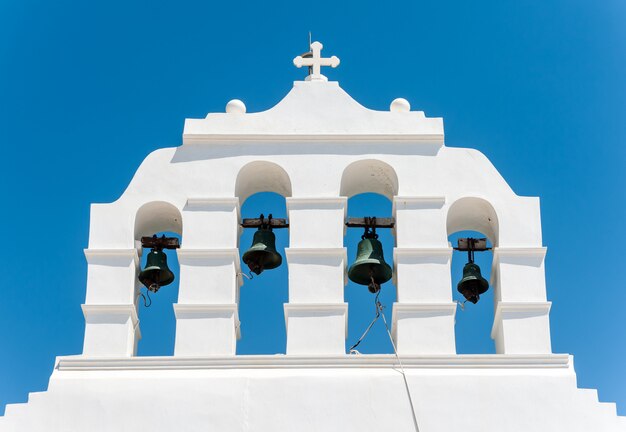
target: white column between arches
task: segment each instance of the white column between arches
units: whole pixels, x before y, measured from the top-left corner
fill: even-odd
[[[239,199],[232,197],[218,198],[189,198],[182,212],[185,223],[182,247],[177,251],[180,267],[180,278],[178,303],[173,305],[176,317],[176,335],[174,356],[234,355],[236,351],[236,341],[240,335],[238,313],[239,289],[241,285],[239,254],[237,248],[239,232]]]
[[[393,334],[398,352],[402,354],[456,354],[454,319],[457,305],[452,301],[450,267],[452,250],[448,244],[447,238],[446,219],[443,209],[446,197],[417,197],[393,197],[393,213],[396,223],[396,238],[397,246],[394,250],[395,278],[397,289],[397,301],[393,307]]]
[[[289,217],[290,230],[290,247],[285,251],[289,268],[289,303],[284,305],[287,334],[287,342],[286,353],[299,355],[314,354],[345,354],[345,339],[347,335],[347,317],[348,307],[344,300],[344,288],[346,281],[347,252],[343,245],[347,201],[346,197],[314,198],[296,198],[286,198]]]

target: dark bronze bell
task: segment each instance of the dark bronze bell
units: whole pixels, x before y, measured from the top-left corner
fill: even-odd
[[[487,291],[489,287],[488,281],[482,277],[480,269],[478,265],[472,262],[468,262],[463,269],[463,277],[457,286],[457,290],[469,301],[475,304],[479,301],[479,296]]]
[[[282,261],[282,256],[276,251],[275,242],[275,235],[269,228],[261,227],[255,232],[251,247],[243,254],[242,259],[245,264],[247,264],[251,271],[258,275],[265,270],[274,269],[281,265]]]
[[[141,271],[138,277],[139,281],[151,291],[156,293],[161,286],[169,285],[174,281],[175,277],[174,275],[168,267],[166,254],[160,249],[152,249],[147,256],[146,265],[143,271]]]
[[[392,269],[384,260],[382,245],[375,237],[368,237],[365,235],[358,245],[357,256],[355,261],[350,267],[348,271],[348,276],[350,280],[358,284],[367,286],[370,292],[375,293],[380,290],[380,285],[390,280],[392,276]]]

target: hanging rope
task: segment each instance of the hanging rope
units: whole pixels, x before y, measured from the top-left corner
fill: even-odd
[[[236,273],[237,276],[242,276],[248,279],[248,280],[252,280],[254,277],[251,270],[250,271],[248,274],[241,272]]]
[[[140,289],[139,293],[136,298],[136,302],[141,296],[143,298],[144,306],[146,308],[151,306],[152,302],[149,292],[149,290],[146,290],[146,294],[145,296],[141,290]]]
[[[383,310],[382,304],[378,303],[380,306],[380,313],[382,317],[387,333],[395,354],[397,360],[400,367],[400,371],[403,377],[404,382],[411,410],[412,417],[415,429],[416,432],[419,432],[419,428],[412,399],[408,382],[402,363],[399,356],[394,342],[385,316]]]
[[[348,351],[352,354],[354,349],[355,348],[359,345],[369,332],[373,326],[375,322],[379,319],[381,310],[379,307],[380,303],[378,299],[380,294],[380,291],[378,291],[375,297],[375,316],[368,326],[365,331],[362,335],[354,345],[350,347]]]
[[[380,291],[379,289],[374,299],[375,309],[375,316],[362,335],[359,339],[349,350],[349,354],[358,354],[358,352],[354,349],[359,345],[369,332],[377,320],[382,317],[384,325],[395,355],[397,361],[400,367],[400,372],[403,378],[404,383],[411,411],[412,418],[414,426],[416,432],[420,432],[414,406],[408,382],[403,365],[398,354],[393,338],[384,313],[384,307],[379,299]]]

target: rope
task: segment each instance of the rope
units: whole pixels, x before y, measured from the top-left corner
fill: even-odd
[[[412,418],[414,426],[416,432],[420,432],[416,416],[413,402],[404,368],[399,356],[389,327],[383,310],[385,308],[379,300],[380,289],[376,294],[374,301],[375,305],[375,316],[362,335],[359,339],[349,350],[350,354],[359,352],[354,350],[362,341],[370,331],[376,321],[381,317],[382,317],[385,328],[394,351],[395,356],[400,367],[400,372],[402,375],[411,410]]]
[[[142,296],[144,303],[144,307],[146,307],[146,308],[151,306],[152,302],[149,292],[149,290],[146,290],[146,294],[145,296],[141,290],[140,290],[138,296],[137,294],[136,300],[138,300],[140,296],[141,298]],[[146,297],[147,294],[147,299]]]
[[[376,294],[375,299],[375,317],[368,326],[365,331],[355,344],[350,347],[348,351],[349,353],[353,353],[354,348],[355,348],[359,345],[369,332],[373,326],[375,322],[379,319],[381,310],[378,306],[380,303],[378,299],[379,295],[380,295],[380,291]]]
[[[394,342],[388,325],[383,310],[382,312],[383,307],[379,301],[380,311],[381,315],[388,335],[396,357],[397,361],[400,366],[400,370],[403,377],[404,382],[408,398],[411,410],[412,417],[415,429],[416,432],[419,432],[419,428],[411,395],[410,390],[405,372],[402,363],[400,359]]]

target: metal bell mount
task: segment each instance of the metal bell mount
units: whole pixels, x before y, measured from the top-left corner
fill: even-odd
[[[376,232],[376,218],[365,218],[366,222],[365,231],[358,245],[356,261],[349,267],[348,276],[350,280],[358,284],[368,286],[369,291],[373,293],[380,291],[380,285],[388,281],[392,278],[392,269],[384,260],[382,244],[378,239]]]

